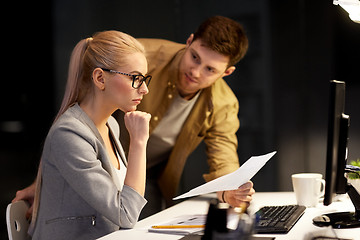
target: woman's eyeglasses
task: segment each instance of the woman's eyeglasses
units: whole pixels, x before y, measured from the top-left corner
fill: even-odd
[[[103,71],[107,71],[107,72],[120,74],[124,75],[129,76],[132,78],[132,87],[136,89],[140,88],[144,81],[147,86],[148,86],[152,77],[151,75],[144,76],[141,74],[131,74],[120,72],[118,71],[101,68]]]

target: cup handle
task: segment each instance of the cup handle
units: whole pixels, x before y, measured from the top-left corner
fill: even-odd
[[[324,197],[325,193],[325,185],[326,183],[324,179],[316,179],[321,182],[321,185],[320,189],[321,189],[319,194],[319,198]]]

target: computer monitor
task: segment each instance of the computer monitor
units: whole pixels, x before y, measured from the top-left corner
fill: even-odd
[[[349,116],[344,113],[345,107],[345,82],[344,82],[334,80],[330,82],[330,95],[329,108],[328,131],[325,180],[326,180],[324,201],[324,205],[328,205],[332,203],[335,194],[343,194],[348,193],[355,208],[355,212],[346,212],[326,214],[316,217],[313,220],[316,225],[326,226],[331,225],[336,228],[360,227],[360,195],[352,185],[348,183],[345,177],[347,156],[347,148],[349,124],[350,123]]]
[[[342,194],[346,193],[346,189],[347,181],[344,175],[345,171],[345,164],[347,160],[347,147],[349,123],[349,116],[344,114],[345,106],[345,83],[338,81],[330,81],[330,94],[328,120],[328,131],[326,163],[326,174],[325,176],[326,184],[325,188],[324,205],[328,205],[332,203],[333,196],[336,194]]]

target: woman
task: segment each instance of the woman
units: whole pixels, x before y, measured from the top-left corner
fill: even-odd
[[[92,38],[81,40],[74,49],[71,57],[66,92],[58,115],[46,138],[37,180],[33,218],[34,230],[32,239],[94,239],[122,228],[131,228],[137,221],[140,211],[147,202],[144,198],[146,165],[146,148],[149,132],[149,125],[150,115],[143,112],[135,111],[143,96],[149,92],[147,86],[152,76],[143,77],[147,70],[147,63],[142,45],[129,35],[116,31],[106,31],[95,34]],[[127,162],[119,138],[119,127],[117,123],[110,115],[118,109],[126,112],[124,119],[131,138]]]

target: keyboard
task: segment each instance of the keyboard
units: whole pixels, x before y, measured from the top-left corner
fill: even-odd
[[[255,226],[256,233],[287,233],[295,224],[300,218],[303,214],[306,208],[306,207],[298,205],[286,205],[284,206],[267,206],[263,207],[258,211],[256,212],[256,216],[257,222]]]

